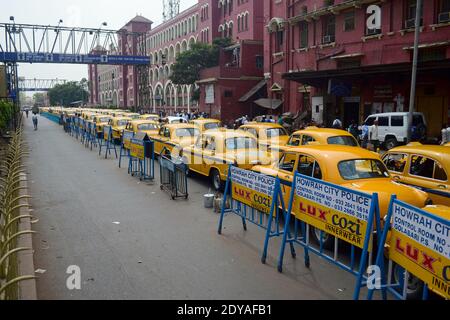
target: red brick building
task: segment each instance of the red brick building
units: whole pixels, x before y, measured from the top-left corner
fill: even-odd
[[[90,97],[89,101],[91,105],[112,106],[123,108],[132,108],[137,106],[138,96],[138,87],[136,66],[121,66],[99,65],[88,65],[88,73],[90,88]],[[98,47],[95,49],[96,53],[102,53],[107,51],[111,54],[126,55],[138,55],[138,46],[139,38],[123,34],[120,31],[144,33],[151,30],[152,21],[138,15],[130,21],[118,31],[118,48],[104,48]]]
[[[362,122],[371,112],[408,111],[414,36],[415,0],[388,0],[384,1],[356,0],[315,1],[311,0],[264,0],[265,19],[267,27],[264,40],[265,72],[268,82],[268,97],[284,103],[277,113],[310,109],[313,117],[327,125],[336,117],[340,117],[347,126],[353,119]],[[441,126],[449,120],[450,64],[450,0],[430,0],[424,2],[420,33],[420,44],[416,103],[416,110],[426,114],[430,135],[439,135]],[[367,21],[374,22],[373,17],[381,23],[376,29],[368,29]]]
[[[200,111],[205,112],[216,118],[229,122],[245,115],[256,116],[266,111],[253,102],[260,96],[266,84],[263,75],[264,57],[263,52],[264,24],[264,1],[252,0],[220,0],[218,1],[200,1],[207,10],[203,11],[203,23],[209,22],[206,28],[210,28],[212,39],[208,37],[208,42],[215,38],[228,37],[232,39],[235,44],[221,52],[218,67],[208,69],[201,71],[201,80],[196,83],[200,86],[200,96],[199,107]]]

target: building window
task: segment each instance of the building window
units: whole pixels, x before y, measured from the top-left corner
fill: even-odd
[[[415,22],[417,2],[416,0],[407,0],[406,3],[406,16],[404,29],[414,28],[415,26]],[[421,27],[423,24],[423,1],[422,3],[420,25]]]
[[[308,46],[308,24],[306,21],[302,21],[299,23],[300,39],[300,48],[307,48]]]
[[[263,69],[264,67],[264,57],[262,56],[256,56],[256,68],[259,69]]]
[[[330,16],[325,17],[324,22],[324,29],[323,39],[322,43],[324,44],[331,43],[335,41],[335,17],[334,15],[330,15]]]
[[[282,30],[280,30],[275,33],[276,45],[276,51],[279,52],[283,51],[284,35],[284,31]]]
[[[446,23],[450,22],[450,0],[441,0],[439,6],[438,23]]]
[[[351,11],[344,14],[344,31],[353,31],[355,28],[355,11]]]

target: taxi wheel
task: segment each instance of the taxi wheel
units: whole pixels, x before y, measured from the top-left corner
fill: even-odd
[[[210,174],[211,180],[215,191],[219,191],[222,190],[223,186],[223,183],[222,183],[219,171],[217,169],[213,169]]]
[[[323,248],[327,250],[331,250],[334,246],[334,242],[335,238],[329,234],[325,232],[323,232],[322,238]],[[321,230],[311,226],[311,228],[310,226],[312,236],[314,241],[318,245],[320,245],[321,234]]]
[[[409,274],[409,276],[407,286],[407,300],[420,300],[422,297],[424,287],[424,283],[418,278],[415,276],[411,274]],[[399,283],[402,278],[401,274],[405,270],[399,266],[400,265],[394,263],[393,268],[393,276],[395,283]]]

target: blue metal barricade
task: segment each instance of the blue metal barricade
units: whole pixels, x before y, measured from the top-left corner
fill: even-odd
[[[172,200],[180,198],[188,199],[189,196],[188,191],[188,187],[187,178],[188,168],[186,164],[182,162],[176,162],[171,159],[166,155],[168,150],[164,147],[159,158],[160,170],[160,189],[170,193]]]
[[[356,280],[354,299],[359,299],[361,288],[366,285],[366,266],[373,265],[372,261],[374,248],[374,235],[381,232],[378,199],[377,194],[370,195],[336,185],[311,177],[295,173],[291,188],[290,197],[285,224],[286,229],[290,227],[291,217],[295,219],[293,237],[290,237],[288,233],[284,233],[279,255],[278,270],[282,272],[283,259],[286,244],[296,244],[304,248],[304,260],[305,266],[310,267],[309,253],[313,253],[327,261],[350,273],[355,276]],[[339,256],[339,240],[351,245],[350,262],[341,260]],[[310,231],[320,235],[318,248],[310,240]],[[329,250],[324,249],[324,239],[326,235],[335,245]],[[356,253],[357,249],[362,251],[359,261]],[[327,251],[331,251],[329,255]]]
[[[101,155],[104,148],[105,152],[105,159],[107,159],[109,154],[110,156],[113,149],[117,160],[118,156],[116,146],[113,140],[112,135],[112,127],[106,124],[103,128],[103,139],[100,140],[99,151],[99,155]]]
[[[122,135],[122,139],[120,152],[119,157],[119,168],[121,168],[122,158],[126,158],[130,159],[130,155],[131,141],[134,137],[134,132],[126,130],[124,130]]]
[[[153,181],[155,176],[154,165],[154,142],[150,140],[148,136],[144,132],[139,132],[133,136],[130,140],[129,161],[128,172],[133,176],[137,176],[142,181]],[[127,140],[124,141],[127,143]]]
[[[250,171],[241,169],[234,166],[230,165],[228,170],[228,174],[219,222],[218,233],[222,233],[223,222],[225,215],[234,214],[241,218],[244,230],[247,230],[247,222],[254,224],[266,232],[261,260],[263,264],[266,262],[269,240],[274,237],[278,237],[284,234],[284,229],[282,229],[281,218],[286,212],[284,202],[281,191],[279,179],[273,177]],[[294,248],[291,244],[291,254],[295,256]],[[226,207],[229,201],[229,208]],[[290,229],[286,229],[288,233]]]

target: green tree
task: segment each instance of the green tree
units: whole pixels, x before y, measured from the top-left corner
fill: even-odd
[[[34,104],[43,105],[45,104],[45,94],[43,93],[38,93],[40,92],[33,94],[33,98]]]
[[[184,52],[178,55],[176,63],[173,65],[172,74],[169,79],[176,85],[189,85],[193,84],[200,79],[200,71],[203,69],[213,67],[219,65],[220,49],[229,46],[233,43],[230,38],[218,38],[214,40],[212,45],[203,43],[196,43],[191,46],[190,50]]]
[[[81,82],[68,82],[64,84],[57,85],[48,92],[48,95],[50,100],[50,104],[53,105],[70,106],[74,102],[81,101],[84,103],[86,103],[88,99],[88,93],[86,89],[87,82],[84,78]]]

